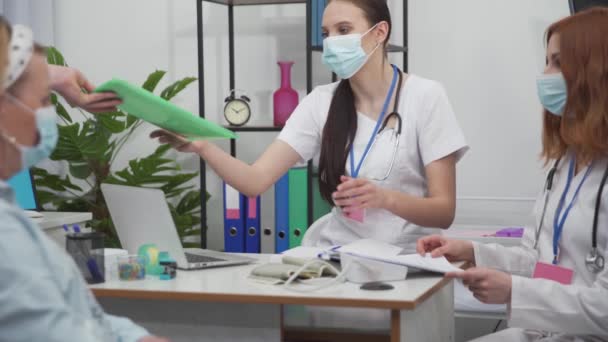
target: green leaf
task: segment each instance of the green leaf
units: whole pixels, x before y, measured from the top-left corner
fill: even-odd
[[[197,80],[197,78],[189,77],[187,77],[177,81],[163,90],[160,95],[162,98],[166,100],[170,100],[188,86],[188,85]]]
[[[167,72],[162,70],[157,70],[149,75],[146,81],[143,83],[142,88],[149,91],[150,92],[154,92],[154,91],[158,84]]]
[[[65,160],[71,162],[80,162],[99,159],[99,157],[104,155],[110,148],[110,143],[108,139],[109,135],[105,132],[100,131],[96,126],[95,122],[91,120],[87,120],[83,124],[77,123],[65,126],[59,126],[59,137],[55,151],[51,156],[51,160]]]
[[[51,101],[52,103],[55,107],[57,114],[62,118],[69,123],[73,123],[72,119],[67,111],[64,106],[60,103],[56,94],[52,93],[51,96]]]
[[[193,186],[186,186],[188,187],[177,188],[164,191],[166,197],[168,198],[172,198],[180,196],[184,193],[183,192],[187,191],[195,187]]]
[[[33,168],[34,181],[37,187],[45,188],[59,192],[63,192],[68,190],[83,191],[80,187],[72,183],[68,174],[65,178],[61,178],[60,176],[48,173],[45,169]]]
[[[179,174],[172,177],[166,184],[162,186],[162,190],[166,193],[178,188],[193,179],[198,176],[198,172],[194,172],[196,173],[189,173]]]
[[[48,204],[53,204],[56,200],[57,202],[57,197],[55,193],[46,190],[42,190],[37,188],[36,191],[36,197],[41,207],[45,207]]]
[[[114,112],[112,113],[108,113],[96,116],[97,121],[112,133],[116,134],[121,133],[127,128],[126,125],[125,114],[118,112]]]
[[[81,179],[87,179],[92,173],[92,171],[88,163],[69,162],[69,169],[70,173],[74,178]]]
[[[56,65],[61,66],[65,66],[67,65],[63,56],[55,47],[48,47],[46,50],[48,64]]]
[[[64,212],[86,212],[90,211],[89,204],[85,201],[81,199],[75,199],[71,200],[63,201],[57,206],[57,211]]]
[[[197,190],[193,190],[185,194],[180,200],[176,207],[176,211],[181,214],[185,214],[195,210],[200,209],[201,197],[201,192]]]
[[[134,125],[140,121],[137,117],[131,115],[127,115],[126,126],[127,128],[131,128]]]
[[[163,144],[165,145],[160,145],[153,153],[151,156],[156,157],[160,157],[162,156],[171,149],[171,145],[169,144]]]

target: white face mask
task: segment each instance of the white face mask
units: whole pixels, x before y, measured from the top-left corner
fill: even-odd
[[[370,57],[380,46],[379,42],[369,55],[365,53],[362,47],[362,37],[366,35],[379,25],[376,24],[363,34],[358,33],[352,34],[325,38],[323,42],[324,46],[322,59],[324,64],[329,67],[332,72],[342,79],[348,79],[352,77],[366,64]]]
[[[33,146],[25,146],[20,144],[13,138],[10,139],[19,149],[21,153],[21,169],[28,169],[36,165],[41,161],[49,157],[52,153],[57,143],[59,134],[56,119],[57,114],[53,106],[42,107],[34,111],[10,94],[4,94],[14,103],[21,108],[34,114],[36,122],[36,126],[39,137],[39,141],[37,145]]]

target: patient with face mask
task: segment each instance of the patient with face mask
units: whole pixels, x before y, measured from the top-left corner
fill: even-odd
[[[127,319],[106,314],[96,301],[73,260],[16,206],[13,192],[5,181],[20,171],[32,167],[51,154],[57,142],[58,136],[55,111],[50,101],[51,82],[43,48],[35,44],[31,30],[22,26],[11,26],[0,20],[0,79],[0,174],[0,275],[0,341],[129,341],[150,342],[167,340],[152,336],[146,330]]]

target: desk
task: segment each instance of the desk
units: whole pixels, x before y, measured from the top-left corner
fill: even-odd
[[[92,291],[109,313],[127,316],[155,333],[170,337],[174,341],[200,340],[227,341],[282,341],[282,305],[293,304],[297,305],[385,309],[391,311],[391,341],[410,342],[421,342],[454,341],[453,286],[452,281],[436,275],[415,275],[404,281],[393,283],[395,290],[374,292],[360,290],[358,284],[346,283],[311,293],[303,293],[288,291],[279,286],[258,284],[246,278],[256,264],[249,265],[193,271],[178,271],[178,278],[170,281],[161,281],[153,278],[140,281],[127,282],[115,281],[91,286]],[[258,262],[265,262],[270,256],[260,254]]]
[[[63,225],[66,224],[70,225],[77,224],[84,228],[84,224],[92,219],[92,213],[72,212],[42,212],[43,216],[42,218],[33,218],[33,221],[38,224],[51,239],[59,244],[63,248],[65,248],[65,233],[63,229]]]

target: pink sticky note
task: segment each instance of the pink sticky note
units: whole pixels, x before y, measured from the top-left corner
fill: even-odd
[[[357,209],[351,209],[349,212],[345,213],[345,217],[346,217],[355,221],[362,222],[360,223],[364,222],[364,218],[365,214],[364,209],[359,208]]]
[[[252,197],[248,198],[248,218],[250,218],[255,219],[257,215],[257,198],[255,197]]]
[[[551,280],[558,282],[565,285],[570,285],[572,282],[573,274],[573,270],[555,265],[545,263],[537,262],[536,266],[534,271],[533,278],[539,278]]]
[[[229,219],[239,219],[240,217],[240,211],[237,207],[237,209],[226,209],[226,218]]]

